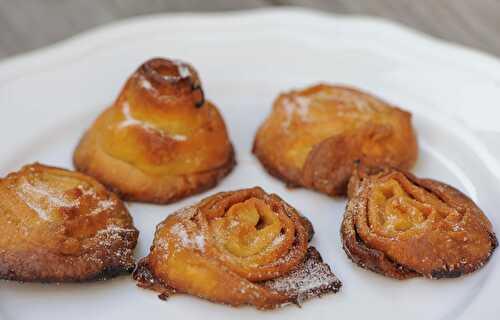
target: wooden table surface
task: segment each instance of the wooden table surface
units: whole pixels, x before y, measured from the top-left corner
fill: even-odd
[[[96,26],[132,16],[164,12],[199,11],[215,11],[236,10],[274,6],[293,5],[309,7],[342,14],[356,14],[380,16],[406,25],[441,38],[469,46],[500,56],[500,0],[162,0],[0,0],[0,59],[50,44]]]

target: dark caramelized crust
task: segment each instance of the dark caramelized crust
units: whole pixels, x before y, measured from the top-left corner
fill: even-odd
[[[293,91],[280,95],[274,103],[272,112],[259,129],[255,137],[253,149],[254,153],[269,173],[284,181],[290,186],[303,186],[331,195],[342,195],[346,193],[347,185],[356,160],[360,160],[368,167],[375,169],[387,166],[408,169],[412,167],[417,158],[418,149],[417,140],[411,122],[411,114],[370,95],[351,88],[321,84],[299,91]]]
[[[343,284],[340,281],[332,272],[329,265],[325,263],[316,248],[311,246],[308,249],[303,261],[288,273],[280,277],[265,281],[261,284],[269,289],[282,293],[289,297],[291,302],[299,305],[303,302],[312,298],[319,297],[325,294],[338,292]]]
[[[473,201],[456,189],[441,182],[429,179],[420,179],[409,173],[392,169],[370,175],[357,171],[351,179],[349,187],[349,198],[341,229],[344,250],[351,259],[360,266],[393,278],[404,279],[419,276],[431,278],[442,278],[457,277],[477,270],[487,262],[497,245],[497,240],[489,220]]]
[[[22,167],[19,172],[12,173],[0,181],[0,278],[10,280],[44,282],[62,282],[83,281],[108,278],[123,273],[131,272],[135,266],[133,252],[137,242],[138,232],[133,225],[132,217],[117,196],[107,191],[102,185],[92,178],[78,173],[37,164]]]
[[[195,206],[182,209],[171,215],[157,227],[153,244],[149,255],[140,261],[134,273],[134,278],[140,287],[151,289],[160,293],[160,298],[165,299],[176,292],[186,293],[204,298],[214,302],[229,304],[233,306],[246,305],[253,305],[261,309],[270,309],[289,303],[299,304],[305,300],[338,291],[341,283],[322,260],[320,254],[307,244],[313,234],[312,226],[309,221],[276,195],[268,195],[260,187],[236,191],[219,193],[203,200]]]
[[[75,151],[73,159],[75,167],[79,170],[94,177],[124,198],[130,200],[158,203],[168,203],[205,190],[214,186],[231,171],[235,164],[234,152],[223,119],[215,106],[205,99],[200,80],[194,68],[184,62],[162,59],[152,59],[143,64],[128,80],[114,104],[103,112],[83,137]]]

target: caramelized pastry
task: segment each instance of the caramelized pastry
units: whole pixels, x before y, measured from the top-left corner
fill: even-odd
[[[260,187],[236,191],[219,193],[205,199],[193,206],[182,209],[169,216],[157,226],[154,240],[150,254],[139,262],[134,274],[139,286],[155,290],[161,293],[160,297],[165,298],[176,292],[192,294],[216,302],[237,306],[242,305],[252,305],[262,309],[274,308],[287,303],[300,303],[307,299],[338,291],[341,284],[321,257],[315,248],[308,245],[313,233],[311,223],[276,195],[265,193]]]
[[[133,225],[132,218],[121,201],[92,178],[78,173],[39,164],[24,166],[19,172],[12,173],[0,180],[0,279],[41,282],[67,282],[109,278],[124,272],[131,272],[134,267],[133,251],[137,242],[138,232]]]
[[[83,137],[74,153],[74,165],[78,170],[94,177],[127,200],[132,200],[157,203],[168,203],[212,187],[231,171],[235,163],[234,155],[224,122],[216,107],[205,99],[200,80],[196,71],[187,63],[157,58],[147,61],[130,77],[114,104],[103,112]]]
[[[411,122],[411,114],[368,94],[351,88],[321,84],[299,91],[293,91],[280,95],[275,102],[271,113],[257,132],[254,143],[253,152],[269,173],[284,181],[290,186],[301,186],[319,191],[333,196],[345,194],[349,178],[354,168],[354,160],[360,160],[368,167],[376,168],[388,166],[404,169],[410,169],[417,158],[417,141]]]
[[[453,278],[472,272],[482,267],[489,259],[497,245],[497,240],[488,219],[472,200],[456,189],[444,183],[429,179],[420,179],[407,172],[395,170],[385,170],[379,173],[370,175],[356,171],[349,184],[349,199],[341,230],[344,250],[351,259],[360,266],[393,278],[402,279],[420,276],[431,278]]]

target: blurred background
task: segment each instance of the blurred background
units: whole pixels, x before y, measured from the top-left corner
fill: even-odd
[[[285,6],[300,6],[340,14],[369,15],[386,18],[443,39],[476,48],[500,57],[500,0],[0,0],[0,59],[47,45],[100,25],[129,17],[147,14],[185,12],[209,12]]]

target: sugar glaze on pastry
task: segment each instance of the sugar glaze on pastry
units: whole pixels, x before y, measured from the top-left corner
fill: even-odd
[[[38,164],[24,166],[20,171],[12,173],[0,180],[0,279],[41,282],[63,282],[82,281],[107,278],[123,273],[131,272],[135,265],[133,251],[137,242],[138,232],[133,225],[132,218],[119,198],[105,189],[101,184],[94,179],[79,173]]]
[[[312,225],[294,209],[276,195],[266,193],[260,188],[255,188],[219,193],[205,199],[195,205],[180,210],[170,215],[157,226],[154,240],[149,255],[140,261],[133,275],[139,286],[158,291],[164,299],[175,293],[186,293],[207,299],[214,302],[229,304],[233,306],[252,305],[262,309],[270,309],[289,303],[300,303],[305,300],[338,291],[342,284],[331,271],[329,266],[323,262],[319,252],[308,244],[313,235]]]
[[[114,104],[102,113],[81,140],[74,154],[74,163],[77,170],[93,176],[128,200],[158,203],[168,203],[212,187],[231,171],[235,163],[233,148],[230,142],[224,121],[216,107],[205,98],[201,83],[197,73],[192,66],[184,62],[157,58],[145,62],[128,80]]]
[[[483,266],[490,258],[498,243],[490,221],[471,199],[456,189],[444,183],[435,180],[418,178],[407,172],[391,169],[387,169],[375,174],[367,174],[362,170],[356,170],[349,184],[349,198],[341,229],[344,250],[353,262],[365,268],[393,278],[404,279],[419,276],[431,278],[445,278],[456,277],[473,272]]]
[[[411,114],[364,92],[348,87],[321,84],[304,89],[281,94],[274,103],[271,113],[257,131],[254,142],[253,152],[268,172],[291,186],[300,186],[313,189],[331,195],[342,195],[346,193],[347,184],[356,160],[360,160],[368,167],[377,168],[388,166],[404,169],[410,169],[417,159],[418,149],[416,136],[411,123]]]

